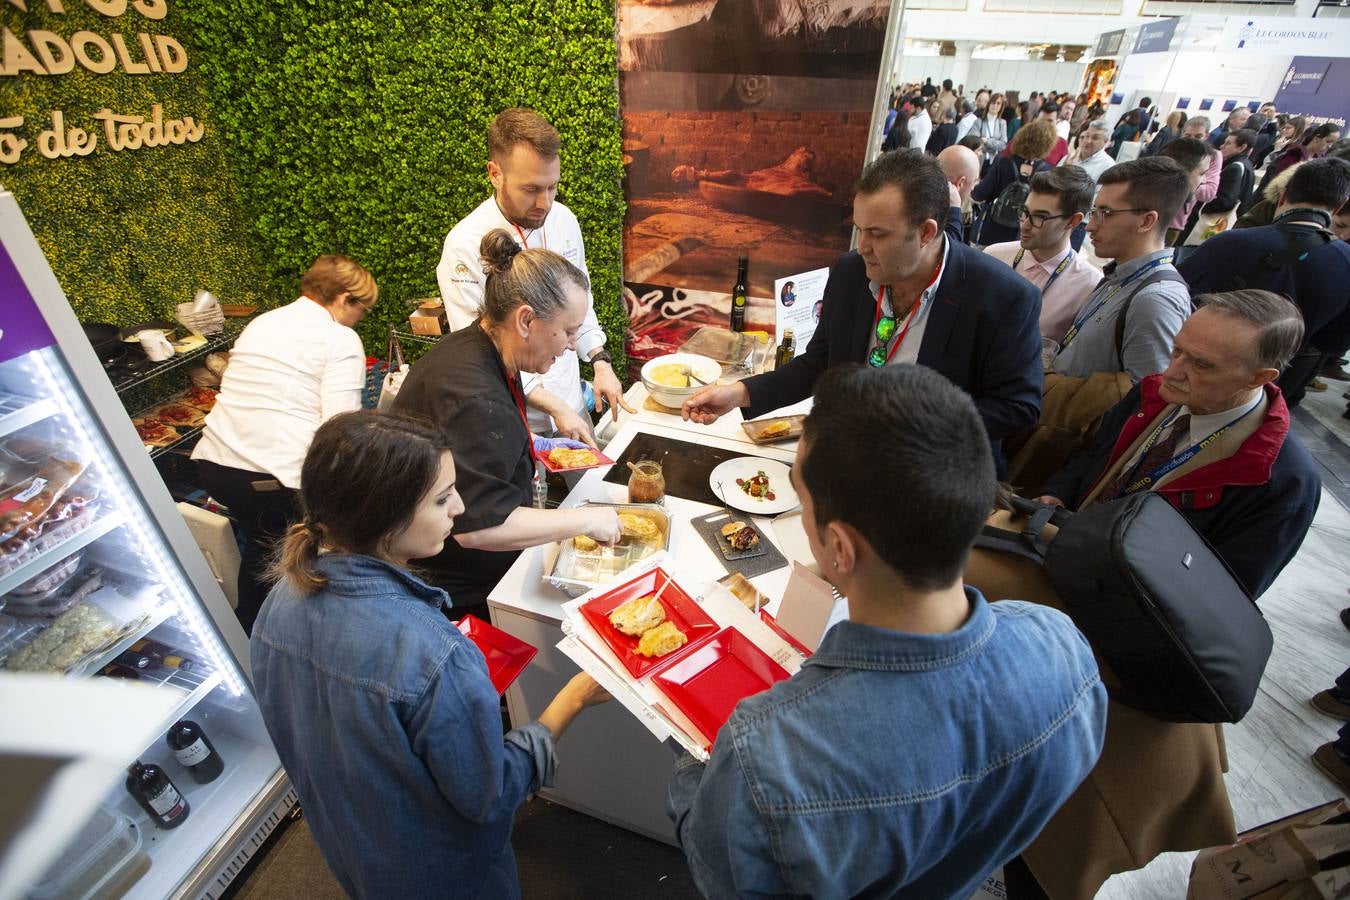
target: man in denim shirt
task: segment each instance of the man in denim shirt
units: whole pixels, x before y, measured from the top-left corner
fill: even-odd
[[[835,368],[822,377],[792,474],[814,558],[828,579],[848,598],[851,618],[832,627],[796,676],[740,703],[720,733],[706,767],[685,754],[676,764],[667,806],[697,885],[709,898],[766,896],[968,898],[990,872],[1025,848],[1096,763],[1105,733],[1106,695],[1088,644],[1066,616],[1020,600],[990,603],[960,579],[970,549],[988,514],[995,491],[994,466],[980,419],[970,398],[929,368],[903,365],[875,369]]]

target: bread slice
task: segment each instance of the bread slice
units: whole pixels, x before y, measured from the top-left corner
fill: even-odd
[[[667,621],[656,627],[644,632],[639,640],[637,651],[641,655],[651,658],[658,658],[668,654],[682,647],[688,640],[687,636],[676,627],[673,622]]]
[[[747,526],[743,521],[733,521],[721,527],[720,531],[723,537],[729,538],[737,532]]]
[[[656,627],[665,621],[666,615],[664,608],[655,595],[646,595],[627,602],[614,609],[609,616],[610,623],[621,633],[631,636],[639,636]]]

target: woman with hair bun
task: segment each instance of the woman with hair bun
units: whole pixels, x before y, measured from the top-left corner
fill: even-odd
[[[515,811],[531,793],[551,784],[556,765],[555,743],[580,711],[609,698],[588,675],[578,674],[563,688],[536,721],[502,735],[499,702],[481,652],[441,613],[447,596],[409,571],[410,561],[437,554],[465,507],[456,488],[460,476],[442,431],[421,417],[365,411],[340,414],[319,427],[302,465],[302,521],[290,527],[271,569],[276,581],[254,626],[251,647],[251,670],[265,724],[297,793],[324,859],[350,897],[520,897],[510,833]]]
[[[519,373],[544,373],[567,348],[575,348],[576,336],[587,310],[587,276],[560,255],[545,249],[522,249],[512,234],[497,228],[485,235],[479,247],[486,277],[482,315],[476,324],[445,337],[411,368],[395,400],[394,409],[425,415],[445,430],[461,467],[460,492],[469,511],[457,519],[453,536],[439,555],[422,563],[433,583],[447,590],[455,609],[479,607],[522,549],[583,534],[606,544],[619,538],[618,515],[610,508],[538,509],[532,507],[535,454],[556,445],[582,447],[574,442],[534,438],[528,427]]]

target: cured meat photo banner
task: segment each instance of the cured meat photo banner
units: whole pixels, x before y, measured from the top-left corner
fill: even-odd
[[[702,325],[729,327],[731,297],[739,255],[747,256],[749,300],[744,330],[775,331],[774,280],[830,265],[849,248],[851,189],[864,164],[891,0],[619,0],[619,58],[627,214],[624,226],[624,291],[631,321],[627,351],[634,378],[644,361],[675,350]]]

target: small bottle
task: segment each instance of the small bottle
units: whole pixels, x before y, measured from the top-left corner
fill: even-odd
[[[778,347],[776,352],[775,369],[780,369],[787,365],[795,356],[795,344],[794,333],[792,329],[785,329],[782,340]]]
[[[152,664],[167,668],[180,669],[184,671],[190,670],[195,666],[195,661],[178,650],[171,648],[164,644],[149,638],[143,638],[130,646],[127,653],[141,655],[148,658]]]
[[[159,766],[136,761],[128,769],[129,774],[126,780],[126,789],[146,812],[157,826],[163,829],[174,829],[186,819],[190,811],[190,804]]]
[[[188,770],[194,780],[200,784],[210,783],[222,773],[224,768],[223,760],[212,743],[198,724],[189,720],[179,720],[166,735],[166,742],[173,752],[176,760]]]
[[[745,319],[748,300],[747,277],[747,256],[743,254],[739,256],[737,279],[732,292],[731,317],[730,322],[732,331],[741,332],[745,330]]]

